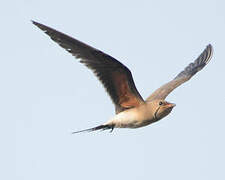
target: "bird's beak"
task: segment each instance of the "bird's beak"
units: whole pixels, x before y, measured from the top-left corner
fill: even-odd
[[[176,106],[176,104],[172,103],[171,103],[167,104],[168,109],[169,108],[172,108]]]

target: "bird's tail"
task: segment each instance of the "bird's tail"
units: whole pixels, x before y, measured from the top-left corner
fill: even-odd
[[[110,129],[112,130],[109,132],[112,132],[114,128],[114,126],[112,125],[101,125],[96,127],[83,130],[72,132],[72,134],[83,132],[90,132],[98,130],[104,130],[102,131]]]

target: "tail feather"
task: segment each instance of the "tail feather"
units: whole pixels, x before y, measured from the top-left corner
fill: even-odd
[[[103,130],[112,129],[113,131],[114,126],[106,125],[101,125],[99,126],[95,126],[97,127],[82,130],[73,132],[71,133],[74,134],[84,132],[90,132],[98,130]]]

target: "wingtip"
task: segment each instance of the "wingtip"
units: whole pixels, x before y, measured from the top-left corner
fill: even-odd
[[[32,20],[30,20],[32,24],[37,24],[37,22],[31,19]]]
[[[208,53],[208,57],[206,61],[205,62],[207,65],[211,59],[213,55],[213,46],[210,44],[208,44],[206,48],[206,50]]]
[[[33,24],[38,27],[41,25],[41,24],[33,20],[30,20],[32,24]]]
[[[30,20],[32,24],[33,24],[41,29],[41,27],[46,26],[42,24],[37,22],[38,21]]]
[[[207,49],[211,50],[212,51],[213,51],[213,47],[212,44],[208,44],[207,47]]]

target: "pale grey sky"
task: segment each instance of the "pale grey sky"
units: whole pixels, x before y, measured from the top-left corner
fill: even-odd
[[[224,167],[225,163],[225,147],[224,143],[225,131],[225,120],[224,116],[225,98],[224,72],[225,60],[225,2],[221,0],[191,0],[185,1],[175,0],[165,1],[159,0],[151,1],[99,1],[87,1],[83,0],[69,1],[23,0],[2,2],[0,14],[1,24],[1,53],[0,57],[1,101],[1,147],[0,179],[34,180],[47,179],[59,180],[64,179],[98,179],[161,180],[165,179],[180,180],[200,179],[209,180],[214,179],[221,180],[225,179]],[[29,21],[32,19],[55,28],[107,53],[121,61],[132,71],[137,88],[144,98],[161,85],[170,80],[201,53],[209,42],[214,46],[214,55],[210,63],[199,73],[188,82],[177,89],[168,96],[167,100],[177,104],[172,113],[164,119],[147,127],[133,130],[125,129],[117,129],[112,133],[102,132],[71,135],[72,131],[91,127],[103,123],[114,115],[114,107],[101,85],[89,70],[81,64]]]

